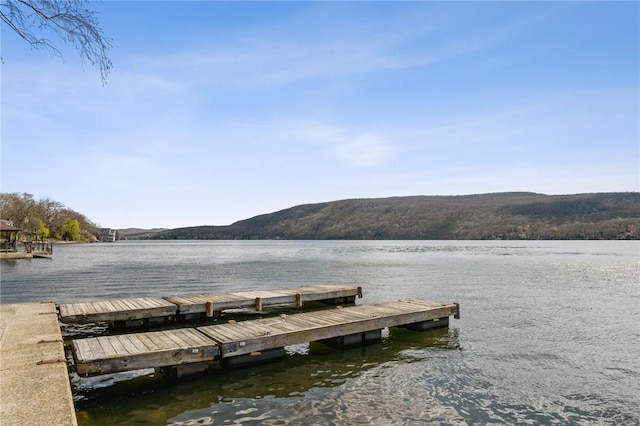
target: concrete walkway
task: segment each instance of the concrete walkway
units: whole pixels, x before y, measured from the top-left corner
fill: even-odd
[[[18,425],[77,425],[61,334],[54,303],[39,303],[0,304],[0,422],[1,426]]]

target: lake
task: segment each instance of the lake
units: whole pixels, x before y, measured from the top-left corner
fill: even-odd
[[[72,381],[80,425],[146,424],[151,425],[213,425],[224,424],[277,425],[525,424],[640,424],[640,243],[636,241],[180,241],[172,242],[125,242],[54,246],[54,259],[1,261],[1,303],[50,300],[60,303],[124,297],[264,289],[324,283],[363,286],[364,296],[357,305],[417,297],[461,305],[461,320],[452,319],[450,327],[422,333],[393,329],[384,331],[382,343],[346,350],[331,350],[317,343],[288,347],[285,360],[253,368],[227,371],[219,369],[196,379],[171,384],[152,374],[117,375]]]

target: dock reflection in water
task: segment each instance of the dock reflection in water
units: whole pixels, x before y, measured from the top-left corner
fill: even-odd
[[[75,391],[79,425],[150,424],[229,424],[230,419],[246,424],[284,424],[295,419],[295,424],[326,424],[331,418],[340,423],[340,416],[357,416],[349,421],[372,421],[367,416],[367,405],[386,403],[379,386],[375,386],[375,395],[368,395],[372,390],[358,389],[359,377],[366,382],[372,380],[388,380],[387,391],[396,395],[392,400],[397,400],[398,393],[410,391],[400,381],[416,379],[419,375],[411,374],[405,378],[401,368],[423,370],[420,366],[432,358],[442,358],[442,353],[459,349],[458,329],[451,327],[422,332],[416,332],[393,328],[384,331],[382,342],[368,346],[337,350],[315,343],[286,347],[287,355],[282,361],[244,369],[226,371],[218,367],[212,367],[206,376],[176,383],[170,382],[147,369],[147,375],[121,374],[98,378],[76,379]],[[351,398],[362,398],[355,407],[347,402]],[[406,415],[416,408],[409,400]],[[416,395],[407,395],[407,399],[415,401]],[[350,404],[344,410],[339,408],[340,404]],[[397,410],[396,402],[390,413]],[[377,408],[375,413],[385,412]],[[438,411],[430,410],[431,416]],[[415,389],[419,393],[425,390]]]

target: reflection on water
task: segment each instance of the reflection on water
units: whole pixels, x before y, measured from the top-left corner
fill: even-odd
[[[450,329],[420,333],[393,331],[379,344],[340,352],[317,345],[296,345],[282,362],[236,371],[214,370],[202,378],[170,385],[150,374],[88,379],[75,381],[80,423],[88,424],[293,424],[324,425],[347,424],[599,424],[640,424],[640,328],[640,241],[178,241],[174,242],[129,242],[56,247],[53,259],[1,263],[1,302],[52,300],[60,303],[113,298],[264,289],[324,283],[363,286],[364,294],[358,305],[411,298],[461,303],[462,319],[452,320]],[[105,328],[65,329],[65,334],[103,333]]]

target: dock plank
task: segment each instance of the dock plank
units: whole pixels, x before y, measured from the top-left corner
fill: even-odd
[[[253,299],[232,293],[214,293],[212,294],[204,294],[184,295],[164,297],[166,300],[177,305],[180,314],[191,314],[206,313],[206,302],[213,302],[216,311],[228,309],[250,307],[255,303]]]
[[[146,350],[151,352],[159,350],[162,348],[161,345],[157,344],[154,340],[149,338],[146,334],[142,333],[138,335],[138,337],[146,349]]]
[[[64,323],[79,324],[98,322],[116,322],[149,318],[168,317],[177,315],[200,314],[206,313],[207,302],[213,303],[214,311],[219,312],[229,309],[244,308],[255,308],[257,297],[261,300],[262,306],[288,304],[296,304],[299,298],[300,302],[338,299],[361,296],[362,292],[361,287],[354,287],[324,284],[271,290],[253,290],[237,292],[204,294],[183,295],[160,297],[148,297],[117,299],[92,302],[83,302],[59,305],[59,313],[60,321]]]
[[[98,341],[89,341],[88,343],[89,350],[94,357],[105,357],[106,355],[100,342]]]
[[[231,357],[274,348],[386,328],[394,326],[416,323],[456,315],[458,307],[454,304],[447,305],[421,302],[417,300],[390,302],[377,305],[367,305],[281,316],[275,320],[273,318],[199,327],[197,329],[219,344],[221,357]],[[287,330],[282,329],[285,323]]]
[[[382,329],[388,327],[408,325],[458,315],[458,305],[418,300],[401,301],[301,313],[241,322],[232,322],[195,328],[190,328],[79,339],[72,341],[72,347],[78,373],[82,375],[92,375],[157,367],[165,367],[224,358],[229,358],[306,342],[322,340]]]
[[[103,336],[73,340],[72,347],[78,375],[93,375],[135,370],[147,368],[170,366],[214,360],[218,354],[218,348],[215,342],[196,330],[190,328],[111,336]],[[94,352],[93,348],[103,348],[110,345],[117,353],[112,353],[103,349]]]
[[[160,297],[145,298],[138,298],[109,300],[96,302],[84,302],[69,304],[59,304],[59,311],[60,320],[65,323],[78,324],[98,322],[108,322],[123,321],[155,317],[166,317],[175,315],[177,311],[177,306]]]
[[[183,314],[206,313],[206,302],[212,301],[215,312],[227,309],[246,308],[254,307],[256,298],[261,298],[263,306],[287,304],[296,304],[296,294],[302,295],[302,301],[315,301],[331,299],[361,296],[363,291],[360,287],[356,287],[324,284],[326,285],[303,286],[271,290],[254,290],[225,293],[190,295],[184,295],[165,297],[165,299],[177,304],[179,313]]]

